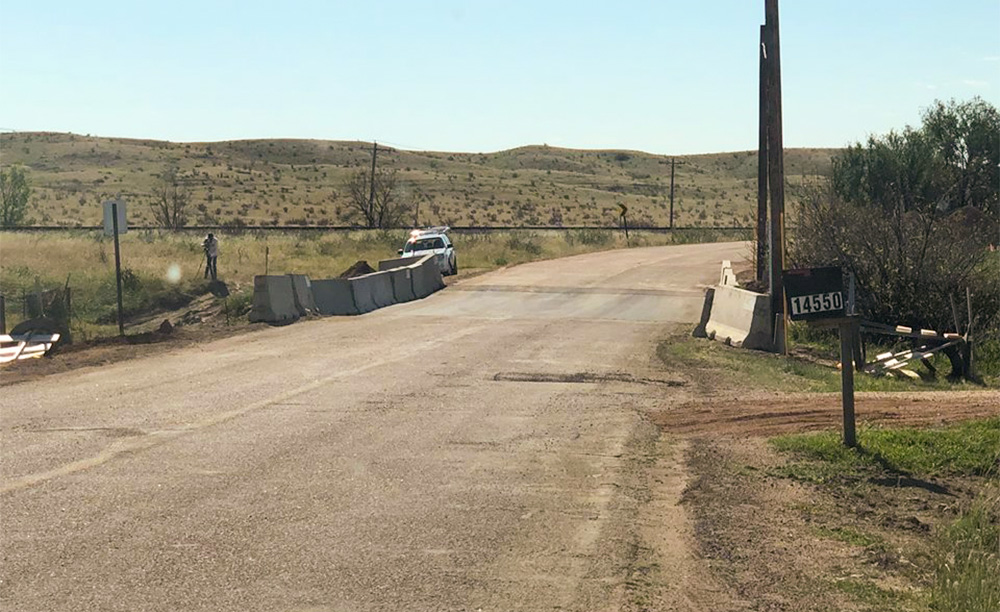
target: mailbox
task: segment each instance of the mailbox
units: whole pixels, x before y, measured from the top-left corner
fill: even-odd
[[[824,267],[786,270],[783,273],[782,278],[786,299],[786,310],[791,320],[817,320],[841,318],[845,316],[845,300],[842,269],[838,267]]]

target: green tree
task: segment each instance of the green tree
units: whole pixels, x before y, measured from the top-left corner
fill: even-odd
[[[24,168],[20,166],[12,166],[6,169],[0,169],[0,227],[7,228],[20,226],[24,222],[31,194],[31,188]]]
[[[865,144],[857,143],[848,147],[833,163],[832,183],[836,194],[847,202],[868,204],[886,210],[901,209],[905,212],[932,208],[944,212],[972,206],[993,216],[997,216],[1000,196],[1000,114],[995,107],[979,98],[966,102],[937,102],[923,113],[923,125],[919,128],[906,127],[902,132],[893,131],[883,136],[871,136]]]
[[[973,289],[982,333],[997,323],[1000,306],[1000,278],[989,269],[991,255],[988,248],[1000,235],[997,210],[999,184],[996,173],[1000,157],[1000,123],[996,109],[979,99],[965,103],[937,103],[923,115],[924,125],[869,138],[865,144],[853,144],[835,159],[829,184],[819,185],[803,198],[796,223],[791,229],[790,259],[793,265],[840,265],[856,276],[862,315],[875,321],[935,328],[953,328],[951,298],[964,296],[966,288]]]
[[[968,102],[958,103],[953,100],[946,105],[939,101],[923,114],[923,132],[945,167],[944,178],[950,189],[946,204],[951,209],[973,206],[994,215],[1000,214],[1000,113],[992,105],[977,97]]]

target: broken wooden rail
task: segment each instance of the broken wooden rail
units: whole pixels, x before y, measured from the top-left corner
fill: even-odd
[[[899,371],[906,367],[911,361],[920,360],[932,373],[936,371],[928,358],[935,353],[944,352],[948,357],[952,366],[951,378],[963,377],[971,380],[975,379],[973,372],[971,344],[967,337],[956,333],[946,332],[942,333],[934,330],[897,325],[896,326],[862,320],[859,331],[870,333],[914,339],[921,342],[916,347],[896,352],[890,351],[876,355],[874,361],[863,365],[860,369],[871,373]]]
[[[61,337],[59,333],[34,333],[12,335],[6,334],[0,334],[0,365],[18,360],[42,357],[51,350]]]

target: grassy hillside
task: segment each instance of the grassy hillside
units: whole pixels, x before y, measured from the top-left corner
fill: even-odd
[[[129,204],[130,223],[137,225],[154,224],[149,204],[160,173],[174,165],[193,194],[191,223],[201,225],[340,225],[352,222],[343,184],[347,175],[370,164],[371,143],[309,140],[252,140],[209,143],[178,143],[47,133],[0,133],[0,165],[27,165],[34,192],[29,218],[32,224],[70,226],[99,224],[103,199],[121,194]],[[618,203],[627,204],[632,225],[667,226],[669,213],[670,157],[632,151],[590,151],[531,146],[489,154],[421,152],[379,148],[379,166],[398,169],[402,196],[417,206],[418,224],[482,225],[486,226],[561,225],[611,226],[617,224]],[[748,223],[756,205],[756,151],[677,157],[675,196],[675,224],[679,226],[725,226]],[[795,186],[829,173],[832,149],[788,149],[785,154],[789,199],[795,199]]]

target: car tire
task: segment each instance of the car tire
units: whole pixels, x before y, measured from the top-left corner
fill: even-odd
[[[453,275],[457,275],[458,271],[457,260],[457,258],[456,258],[452,260],[452,264],[450,274]]]

